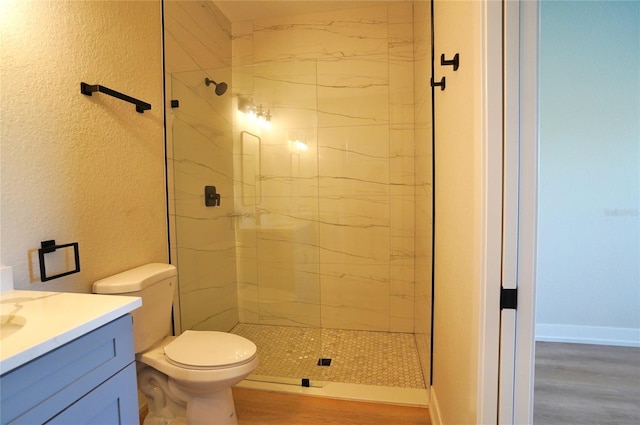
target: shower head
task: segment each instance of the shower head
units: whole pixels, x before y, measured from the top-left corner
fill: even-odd
[[[220,96],[224,94],[226,91],[228,87],[226,83],[224,82],[217,83],[207,77],[205,80],[206,85],[209,86],[210,84],[214,84],[215,86],[215,91],[216,95]]]

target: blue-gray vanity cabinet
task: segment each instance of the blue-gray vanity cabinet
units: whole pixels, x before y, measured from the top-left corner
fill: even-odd
[[[0,424],[6,424],[105,424],[138,424],[138,412],[135,364],[131,315],[128,314],[0,376],[1,396]]]

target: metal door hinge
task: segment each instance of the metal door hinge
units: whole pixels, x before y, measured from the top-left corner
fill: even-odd
[[[517,297],[518,293],[517,288],[501,288],[500,303],[500,309],[517,309]]]

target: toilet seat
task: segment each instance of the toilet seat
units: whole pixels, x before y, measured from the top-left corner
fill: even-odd
[[[168,362],[176,366],[192,369],[208,370],[221,369],[244,364],[250,362],[256,357],[257,349],[256,345],[247,339],[230,333],[211,331],[186,331],[164,347],[164,354]]]

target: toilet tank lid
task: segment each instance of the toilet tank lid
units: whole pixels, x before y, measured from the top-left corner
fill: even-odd
[[[176,276],[176,269],[173,265],[161,263],[151,263],[132,269],[117,274],[97,281],[93,285],[93,292],[97,294],[120,294],[142,290],[149,286],[162,280]]]

